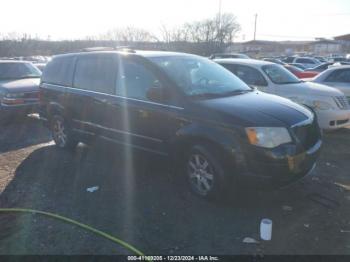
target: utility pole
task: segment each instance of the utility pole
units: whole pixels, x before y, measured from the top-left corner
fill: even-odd
[[[222,7],[222,0],[219,0],[219,28],[221,31],[221,24],[222,26],[221,21]]]
[[[258,14],[255,14],[255,19],[254,32],[254,40],[256,40],[256,34],[257,24],[257,20]]]

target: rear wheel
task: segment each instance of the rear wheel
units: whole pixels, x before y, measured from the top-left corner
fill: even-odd
[[[78,142],[77,140],[73,138],[70,130],[68,125],[67,125],[65,120],[62,116],[58,115],[55,115],[52,119],[51,124],[51,128],[53,140],[55,141],[55,143],[58,148],[67,149],[73,149],[77,146]]]
[[[189,183],[191,190],[197,195],[204,198],[216,198],[222,195],[225,191],[225,174],[223,165],[217,157],[219,156],[216,151],[213,147],[209,146],[195,145],[197,146],[193,146],[187,158],[186,163],[186,169],[187,179]]]

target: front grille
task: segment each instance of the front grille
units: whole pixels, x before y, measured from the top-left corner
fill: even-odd
[[[343,96],[336,96],[338,97],[334,97],[334,99],[337,105],[340,109],[345,110],[349,108],[349,103],[347,97]]]
[[[337,125],[341,125],[345,124],[349,122],[349,119],[344,119],[346,120],[337,120],[336,123]]]
[[[317,121],[318,120],[314,119],[313,122],[305,124],[295,125],[292,129],[296,137],[306,150],[310,149],[312,147],[317,143],[321,136],[319,127],[318,126]]]

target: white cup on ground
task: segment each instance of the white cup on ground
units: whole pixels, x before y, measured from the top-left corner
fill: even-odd
[[[264,218],[266,219],[262,219],[260,225],[260,238],[263,240],[270,241],[272,237],[272,220],[268,219]]]

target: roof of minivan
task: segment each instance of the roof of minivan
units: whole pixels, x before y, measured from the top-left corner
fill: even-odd
[[[215,62],[223,64],[236,64],[253,65],[261,65],[259,66],[267,65],[276,64],[271,62],[266,61],[251,59],[214,59]]]
[[[67,54],[57,55],[54,57],[70,56],[79,55],[98,54],[104,53],[106,54],[110,54],[137,55],[145,57],[152,57],[171,56],[193,56],[193,54],[183,53],[178,52],[158,51],[135,50],[135,52],[130,52],[121,50],[118,50],[114,51],[99,51],[83,52],[69,53]]]

